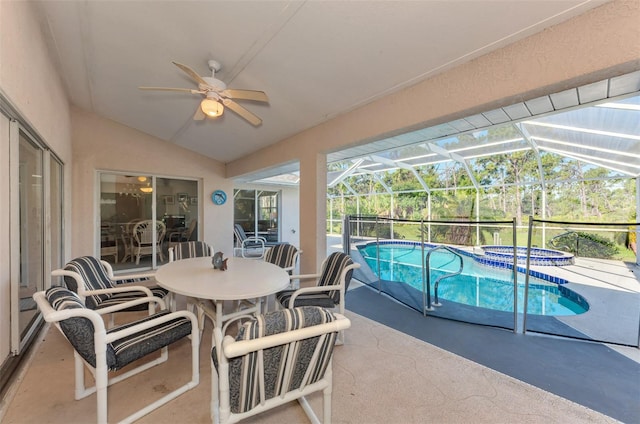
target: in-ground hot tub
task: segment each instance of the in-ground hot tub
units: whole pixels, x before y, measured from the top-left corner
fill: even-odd
[[[568,253],[550,249],[536,248],[531,248],[530,265],[537,266],[564,266],[574,264],[574,255]],[[500,264],[513,264],[513,246],[486,245],[488,246],[482,246],[484,253],[484,259],[489,262],[494,261]],[[527,251],[527,247],[516,247],[517,265],[526,265]]]

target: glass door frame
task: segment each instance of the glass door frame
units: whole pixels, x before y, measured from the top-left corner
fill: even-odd
[[[10,240],[11,246],[21,246],[20,248],[12,248],[10,252],[10,278],[11,282],[10,297],[11,319],[10,335],[11,339],[11,353],[16,356],[20,354],[40,327],[43,321],[41,313],[37,313],[24,331],[20,331],[20,290],[22,261],[21,252],[25,246],[22,246],[21,201],[20,174],[20,136],[24,136],[30,144],[40,152],[42,161],[42,189],[39,195],[41,199],[41,224],[40,228],[42,240],[41,249],[42,260],[39,265],[41,278],[37,283],[37,290],[45,290],[49,284],[49,280],[46,276],[50,274],[50,263],[46,259],[50,252],[50,247],[47,243],[48,237],[47,232],[49,227],[45,224],[50,222],[50,209],[46,201],[46,192],[49,179],[46,173],[49,169],[50,151],[41,143],[25,128],[16,121],[11,121],[9,125],[10,187]]]

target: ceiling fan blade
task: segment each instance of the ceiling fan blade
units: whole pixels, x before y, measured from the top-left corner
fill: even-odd
[[[223,95],[229,98],[233,99],[246,100],[250,100],[269,103],[269,100],[265,92],[261,91],[252,90],[234,89],[227,89],[222,92]]]
[[[193,89],[181,88],[159,87],[150,87],[140,86],[139,89],[142,90],[163,91],[169,91],[188,92],[194,94],[205,94],[205,92]]]
[[[205,119],[206,117],[205,113],[202,110],[199,104],[195,113],[193,117],[193,120],[200,121]]]
[[[255,126],[258,126],[262,124],[262,120],[257,116],[248,110],[238,104],[231,99],[225,98],[223,101],[224,106],[230,109]]]
[[[175,62],[171,62],[178,67],[190,76],[193,80],[199,84],[209,85],[208,84],[208,83],[192,69],[188,66],[174,61]]]

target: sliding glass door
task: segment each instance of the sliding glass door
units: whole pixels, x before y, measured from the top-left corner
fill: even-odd
[[[168,249],[178,242],[197,239],[198,207],[198,182],[194,180],[179,179],[140,174],[121,174],[101,172],[99,176],[100,192],[99,205],[100,215],[99,240],[99,256],[110,263],[117,270],[140,268],[154,268],[168,261]]]
[[[28,332],[30,325],[37,315],[37,309],[31,295],[44,288],[44,249],[43,170],[43,150],[28,138],[24,132],[20,131],[19,140],[19,213],[20,245],[19,254],[20,260],[18,289],[19,309],[18,319],[20,339],[24,339]]]
[[[248,235],[257,235],[263,237],[269,241],[279,241],[279,207],[280,191],[253,190],[237,189],[234,192],[234,224],[240,224]]]

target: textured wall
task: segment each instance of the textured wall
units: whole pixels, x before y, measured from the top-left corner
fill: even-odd
[[[229,201],[221,206],[214,205],[210,200],[211,193],[217,189],[225,190],[232,200],[232,183],[224,178],[224,165],[214,160],[101,117],[72,107],[73,145],[74,164],[73,169],[73,210],[72,257],[94,253],[97,241],[95,227],[99,213],[96,209],[96,170],[108,170],[176,177],[201,178],[201,200],[198,205],[201,215],[200,229],[204,241],[231,257],[233,238],[233,202]]]

